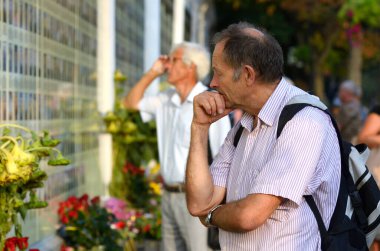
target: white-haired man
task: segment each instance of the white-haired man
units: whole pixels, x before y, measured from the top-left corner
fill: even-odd
[[[341,103],[336,119],[343,139],[350,142],[354,140],[358,133],[361,126],[362,116],[362,108],[360,100],[361,92],[360,87],[356,85],[353,81],[347,80],[342,82],[340,86],[338,95]]]
[[[196,251],[207,250],[207,229],[200,223],[198,219],[191,216],[187,210],[184,186],[185,169],[189,151],[190,141],[191,122],[193,117],[193,100],[194,96],[208,89],[199,81],[207,76],[210,66],[210,54],[204,47],[194,43],[184,42],[174,47],[169,56],[165,55],[159,57],[150,69],[131,90],[126,97],[124,103],[126,107],[140,110],[143,120],[155,119],[157,124],[157,133],[161,172],[164,182],[164,191],[162,199],[162,217],[163,243],[165,251],[179,250]],[[226,117],[210,127],[209,135],[210,149],[214,157],[231,127],[230,120]],[[152,81],[167,72],[168,74],[167,80],[174,87],[160,93],[156,96],[142,97],[145,91]]]

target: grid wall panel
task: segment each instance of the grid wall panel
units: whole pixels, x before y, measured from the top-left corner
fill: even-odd
[[[41,197],[49,201],[49,208],[31,211],[28,216],[23,228],[25,235],[30,237],[30,243],[40,240],[49,235],[54,234],[57,221],[56,214],[58,202],[70,195],[79,195],[86,191],[91,191],[95,195],[103,191],[100,185],[100,177],[98,165],[98,142],[99,120],[96,101],[97,85],[95,77],[96,68],[97,28],[97,11],[96,1],[90,0],[0,0],[0,118],[3,123],[15,123],[23,125],[37,131],[48,130],[63,142],[58,146],[63,154],[72,160],[72,164],[65,167],[49,167],[44,162],[43,167],[49,175],[44,188],[38,191]]]
[[[161,54],[169,54],[171,49],[172,43],[172,35],[173,23],[172,25],[173,19],[173,5],[172,1],[168,0],[164,0],[162,1],[161,2],[161,8],[160,13],[161,17],[161,32],[160,30],[161,36]]]
[[[135,84],[143,74],[144,64],[144,0],[116,0],[116,67],[128,76],[128,85],[131,86]]]

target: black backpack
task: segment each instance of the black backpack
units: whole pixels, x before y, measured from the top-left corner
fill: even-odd
[[[287,122],[292,119],[295,114],[307,106],[311,106],[319,109],[329,115],[336,131],[339,141],[341,157],[341,177],[338,198],[328,229],[327,230],[312,195],[305,195],[303,196],[311,209],[316,219],[319,229],[321,237],[321,249],[324,251],[349,251],[368,250],[373,241],[380,226],[380,191],[374,179],[365,164],[369,154],[367,146],[363,144],[355,146],[342,140],[337,124],[325,105],[316,98],[308,94],[296,96],[289,101],[280,114],[277,130],[277,138],[279,137]],[[234,142],[234,146],[236,147],[240,139],[243,128],[241,125],[235,135]]]

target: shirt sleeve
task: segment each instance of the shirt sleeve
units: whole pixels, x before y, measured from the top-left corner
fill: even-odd
[[[334,130],[328,116],[315,108],[308,107],[299,112],[287,123],[278,139],[276,140],[272,154],[257,176],[251,184],[250,193],[255,193],[270,194],[288,199],[299,205],[306,190],[311,181],[321,183],[321,180],[317,181],[312,178],[315,174],[327,136],[329,130]]]
[[[165,95],[164,94],[160,94],[156,96],[144,96],[140,101],[138,105],[138,109],[139,109],[142,120],[145,122],[155,119],[157,110],[157,107],[161,106],[163,103],[165,99]]]

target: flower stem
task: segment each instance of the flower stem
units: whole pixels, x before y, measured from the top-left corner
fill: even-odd
[[[10,127],[17,128],[24,131],[31,133],[31,130],[25,127],[15,124],[2,124],[1,123],[0,128],[5,127]]]
[[[9,143],[7,142],[11,141],[15,144],[13,145],[18,145],[17,141],[15,140],[16,139],[10,136],[2,136],[1,135],[0,140],[6,139],[4,140],[8,140],[8,141],[4,143],[1,147],[2,149],[3,147],[3,145]]]
[[[60,153],[60,151],[52,147],[38,147],[34,148],[26,149],[25,152],[28,152],[42,150],[52,150],[58,153]]]

